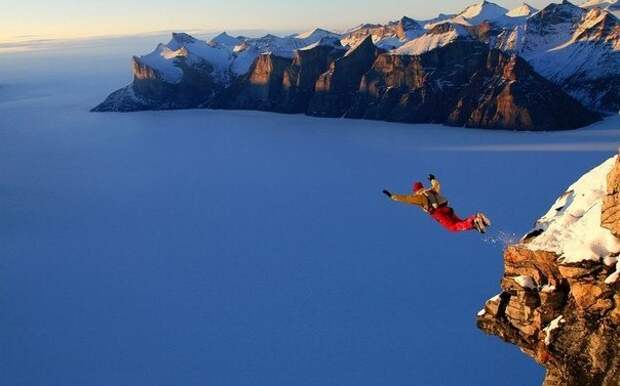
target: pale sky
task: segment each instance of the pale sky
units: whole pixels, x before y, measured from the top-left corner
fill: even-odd
[[[302,31],[316,27],[332,29],[343,29],[365,22],[385,22],[405,15],[415,18],[431,18],[440,12],[455,13],[477,0],[274,0],[229,0],[225,1],[211,0],[111,0],[104,1],[86,0],[4,0],[5,5],[0,12],[0,41],[28,40],[32,38],[68,38],[96,36],[133,34],[167,30],[183,31],[196,30],[216,31],[250,29],[259,29],[275,31],[290,30]],[[504,0],[495,2],[509,9],[519,6],[523,0]],[[533,0],[527,2],[538,9],[548,4],[549,0]]]

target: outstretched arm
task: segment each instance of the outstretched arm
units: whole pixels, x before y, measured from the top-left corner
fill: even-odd
[[[428,178],[431,183],[431,188],[429,188],[437,193],[440,193],[441,187],[441,185],[439,181],[433,174],[429,174]]]
[[[416,205],[424,208],[428,206],[428,198],[423,195],[415,194],[407,195],[391,194],[390,198],[394,201],[405,203],[405,204]]]

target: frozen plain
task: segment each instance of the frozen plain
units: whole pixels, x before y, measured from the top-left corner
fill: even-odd
[[[523,235],[575,179],[613,154],[620,144],[619,116],[574,132],[540,133],[495,132],[429,125],[411,125],[250,112],[198,110],[117,114],[87,112],[123,81],[130,83],[129,56],[141,50],[114,39],[28,52],[0,53],[0,323],[0,385],[539,385],[543,371],[516,349],[475,329],[475,316],[485,300],[497,292],[502,270],[502,235]],[[383,187],[402,193],[429,172],[441,178],[446,194],[461,215],[483,209],[495,222],[489,239],[474,233],[454,235],[446,233],[416,208],[397,205],[380,194]],[[131,42],[147,50],[153,46],[152,37]]]

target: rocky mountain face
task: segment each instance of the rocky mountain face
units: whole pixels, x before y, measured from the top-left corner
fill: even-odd
[[[369,35],[367,38],[347,52],[343,57],[331,64],[327,72],[321,74],[315,84],[315,94],[309,104],[307,112],[311,115],[329,117],[340,117],[348,110],[359,88],[360,81],[362,77],[370,68],[377,57],[382,52],[372,43],[372,39]]]
[[[501,283],[502,292],[488,301],[478,315],[477,324],[482,330],[518,346],[522,351],[547,369],[544,385],[551,386],[595,385],[610,386],[620,385],[620,269],[620,162],[618,157],[613,157],[582,177],[560,197],[545,216],[538,221],[534,230],[524,237],[520,243],[508,247],[504,254],[505,271]]]
[[[525,4],[510,11],[487,1],[474,4],[456,15],[442,15],[430,21],[415,20],[407,17],[384,25],[366,24],[339,34],[320,29],[284,37],[268,35],[259,38],[235,37],[223,33],[206,42],[181,33],[175,34],[168,44],[160,44],[151,54],[133,58],[134,83],[111,94],[93,111],[130,111],[150,109],[202,108],[253,109],[331,117],[344,116],[412,122],[439,122],[462,126],[534,130],[567,129],[589,124],[597,117],[585,109],[604,113],[620,111],[620,21],[608,10],[614,3],[604,2],[605,7],[592,3],[580,8],[568,2],[552,4],[539,11]],[[445,65],[437,72],[426,70],[417,73],[418,78],[395,81],[394,74],[424,67],[431,57],[451,57],[446,51],[458,52],[463,61],[472,59],[481,73],[470,73],[471,63],[452,72]],[[500,76],[500,68],[493,69],[479,60],[481,47],[475,44],[464,45],[456,41],[475,41],[486,46],[487,55],[497,49],[504,54],[494,53],[498,66],[520,68],[518,79],[508,80],[515,75]],[[428,107],[431,100],[439,104],[431,115]],[[411,60],[411,56],[424,56],[424,60]],[[464,65],[453,60],[452,65]]]
[[[576,128],[592,122],[596,117],[555,85],[536,73],[523,59],[501,52],[475,40],[457,40],[447,45],[416,56],[382,54],[374,63],[371,70],[364,75],[353,107],[347,113],[346,117],[408,122],[431,122],[457,126],[510,129],[547,130],[559,127]]]
[[[262,54],[254,63],[247,74],[239,78],[212,103],[207,106],[211,108],[234,109],[251,109],[291,113],[305,113],[311,100],[315,94],[315,85],[320,76],[326,72],[334,63],[344,55],[346,50],[342,47],[338,39],[324,37],[316,43],[301,50],[296,50],[293,59],[280,57],[273,54]]]

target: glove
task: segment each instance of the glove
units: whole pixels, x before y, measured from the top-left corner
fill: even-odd
[[[384,194],[390,198],[392,197],[392,195],[388,190],[384,190],[382,191],[383,193]]]
[[[431,181],[436,179],[436,178],[433,174],[429,174],[428,176],[428,180]]]

